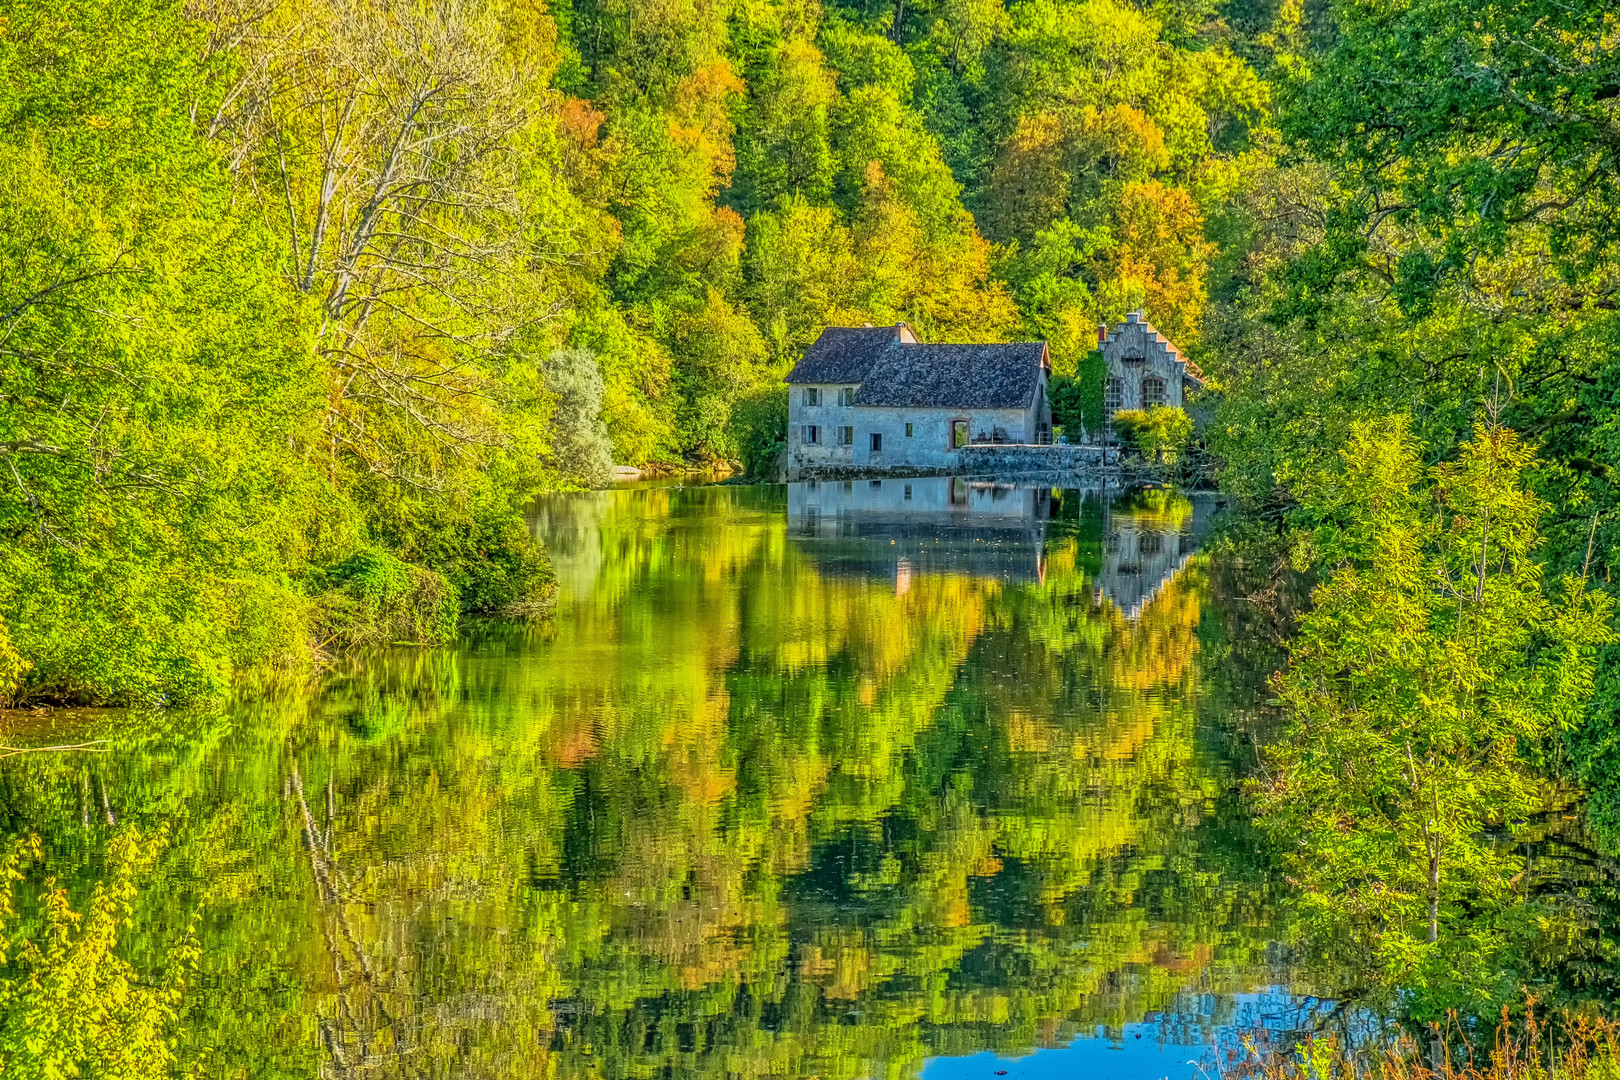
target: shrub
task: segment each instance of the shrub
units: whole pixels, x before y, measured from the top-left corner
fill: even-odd
[[[480,519],[475,530],[465,535],[466,542],[441,569],[457,591],[463,612],[524,618],[548,611],[555,596],[555,573],[546,552],[530,534],[521,519],[513,518],[505,520]]]
[[[731,422],[733,439],[748,476],[774,479],[778,462],[786,446],[789,406],[786,385],[774,385],[759,390],[738,400],[734,405]]]
[[[367,548],[325,571],[323,578],[326,587],[316,598],[316,627],[321,644],[348,647],[394,643],[435,644],[452,640],[458,627],[459,605],[457,593],[443,575],[402,561],[384,552]]]
[[[1145,458],[1160,462],[1174,462],[1184,452],[1192,434],[1193,426],[1191,418],[1180,408],[1168,406],[1153,406],[1146,410],[1121,410],[1113,416],[1114,431],[1123,446]]]
[[[21,700],[92,704],[180,705],[215,698],[226,691],[237,668],[283,659],[259,650],[279,644],[296,649],[305,639],[305,604],[293,590],[250,569],[234,580],[171,550],[141,558],[84,545],[79,551],[46,549],[45,558],[20,546],[4,552],[0,543],[0,607],[15,651],[29,666],[13,696]]]
[[[22,678],[31,666],[14,648],[4,620],[0,618],[0,707],[10,706],[22,684]]]
[[[548,610],[555,593],[555,575],[544,548],[534,538],[522,516],[510,508],[489,504],[461,513],[445,507],[423,507],[407,528],[382,533],[382,539],[403,558],[442,574],[453,589],[461,611],[484,615],[527,616]]]

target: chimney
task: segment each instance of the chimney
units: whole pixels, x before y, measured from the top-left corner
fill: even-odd
[[[1098,343],[1099,347],[1106,345],[1107,341],[1108,331],[1106,323],[1098,323]]]

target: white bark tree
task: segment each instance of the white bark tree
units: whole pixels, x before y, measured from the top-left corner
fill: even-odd
[[[314,347],[328,364],[330,381],[324,426],[331,469],[353,468],[417,487],[442,491],[457,464],[473,464],[505,440],[506,389],[500,377],[525,331],[561,310],[552,270],[567,259],[566,190],[543,167],[556,100],[546,86],[555,46],[549,19],[477,0],[315,0],[206,0],[216,48],[237,50],[241,75],[208,128],[231,147],[229,159],[269,223],[285,238],[288,280],[320,309]]]

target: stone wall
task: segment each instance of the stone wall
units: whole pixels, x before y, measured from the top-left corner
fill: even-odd
[[[1098,445],[1002,445],[990,444],[966,446],[957,452],[956,468],[963,474],[1010,475],[1045,473],[1081,473],[1116,466],[1118,453],[1113,449]]]
[[[1085,446],[1008,444],[971,444],[924,463],[904,461],[888,463],[856,460],[808,461],[801,458],[790,460],[789,479],[843,479],[934,476],[1051,477],[1069,480],[1087,476],[1112,475],[1118,471],[1118,455],[1115,449],[1095,445]]]

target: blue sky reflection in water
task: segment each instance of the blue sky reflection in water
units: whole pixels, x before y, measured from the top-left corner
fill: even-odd
[[[923,1066],[923,1080],[981,1080],[1005,1076],[1009,1080],[1063,1080],[1093,1078],[1113,1080],[1208,1080],[1221,1075],[1221,1065],[1245,1058],[1244,1038],[1259,1030],[1282,1033],[1308,1029],[1319,1017],[1325,1003],[1291,994],[1283,987],[1274,987],[1262,992],[1231,995],[1219,1003],[1198,1000],[1202,995],[1190,996],[1181,1009],[1154,1015],[1113,1031],[1101,1026],[1063,1046],[1044,1047],[1012,1057],[983,1052],[966,1056],[932,1058]],[[1226,1022],[1205,1027],[1203,1018],[1226,1010]]]
[[[156,958],[198,908],[205,979],[185,1018],[187,1043],[214,1046],[214,1073],[262,1077],[339,1075],[365,1061],[368,1076],[607,1077],[973,1075],[985,1052],[1017,1059],[1008,1075],[1160,1065],[1167,1076],[1194,1054],[1156,1047],[1249,1023],[1246,994],[1299,984],[1279,946],[1281,888],[1235,794],[1223,721],[1258,698],[1265,674],[1216,564],[1196,551],[1211,507],[1156,491],[1134,495],[944,479],[766,487],[642,488],[546,499],[532,519],[553,550],[561,588],[554,621],[540,628],[495,627],[455,650],[400,650],[344,664],[317,692],[243,703],[225,716],[111,730],[113,751],[95,758],[6,762],[5,811],[46,838],[49,869],[84,889],[113,824],[165,825],[172,839],[136,911],[133,951]]]

